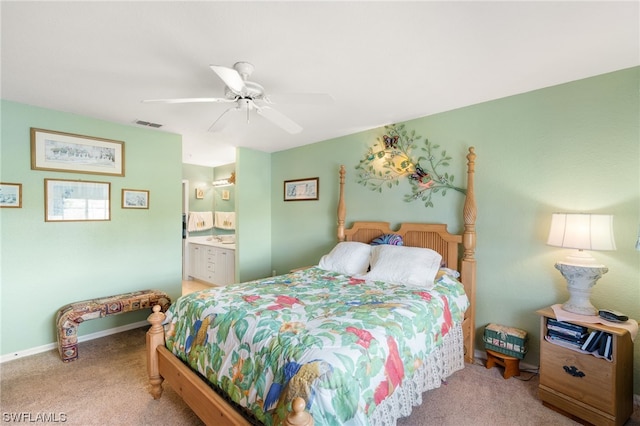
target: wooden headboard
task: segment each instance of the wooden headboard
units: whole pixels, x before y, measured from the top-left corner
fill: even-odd
[[[472,364],[474,355],[475,323],[476,265],[475,255],[476,238],[475,225],[477,210],[474,191],[475,149],[470,146],[467,158],[467,191],[462,213],[464,221],[464,230],[462,234],[452,234],[448,232],[446,224],[404,223],[396,230],[391,229],[388,222],[354,222],[351,228],[345,229],[346,205],[344,197],[345,167],[341,165],[340,172],[340,192],[338,206],[338,229],[337,233],[339,241],[355,241],[369,243],[373,239],[384,234],[392,233],[401,235],[405,246],[429,248],[436,251],[442,255],[443,261],[449,268],[456,269],[460,272],[463,285],[470,302],[470,306],[465,313],[463,327],[465,354],[465,361]]]

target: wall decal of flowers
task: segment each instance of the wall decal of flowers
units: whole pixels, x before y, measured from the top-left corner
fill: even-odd
[[[363,185],[374,191],[382,192],[383,187],[391,188],[398,185],[401,178],[408,176],[412,191],[403,198],[407,202],[421,200],[426,207],[433,207],[433,195],[439,193],[444,197],[449,189],[466,195],[466,189],[454,185],[454,175],[442,170],[450,165],[451,158],[445,150],[416,134],[415,130],[406,130],[404,124],[393,124],[385,127],[385,133],[382,137],[378,137],[375,145],[369,148],[365,156],[356,167],[358,174],[358,183]]]

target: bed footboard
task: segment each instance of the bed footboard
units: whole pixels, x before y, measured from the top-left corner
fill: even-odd
[[[147,367],[151,394],[156,401],[161,397],[163,390],[162,384],[165,378],[172,384],[172,388],[205,424],[225,424],[237,426],[250,426],[249,422],[221,397],[217,394],[195,373],[170,352],[165,346],[164,330],[162,324],[165,318],[165,314],[161,312],[160,306],[156,305],[148,319],[151,326],[146,335],[147,357]],[[283,426],[313,426],[313,420],[310,414],[305,411],[306,402],[301,398],[295,398],[292,403],[292,410],[284,421]]]

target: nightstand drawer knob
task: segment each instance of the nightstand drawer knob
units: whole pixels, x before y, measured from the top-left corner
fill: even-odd
[[[579,377],[581,378],[585,376],[585,375],[582,371],[578,370],[575,366],[570,366],[570,367],[565,365],[563,368],[567,374],[569,374],[575,377]]]

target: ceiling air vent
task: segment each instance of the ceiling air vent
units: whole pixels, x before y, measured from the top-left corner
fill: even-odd
[[[134,123],[139,125],[144,126],[156,128],[158,128],[162,127],[162,124],[154,123],[146,121],[140,120],[135,120]]]

